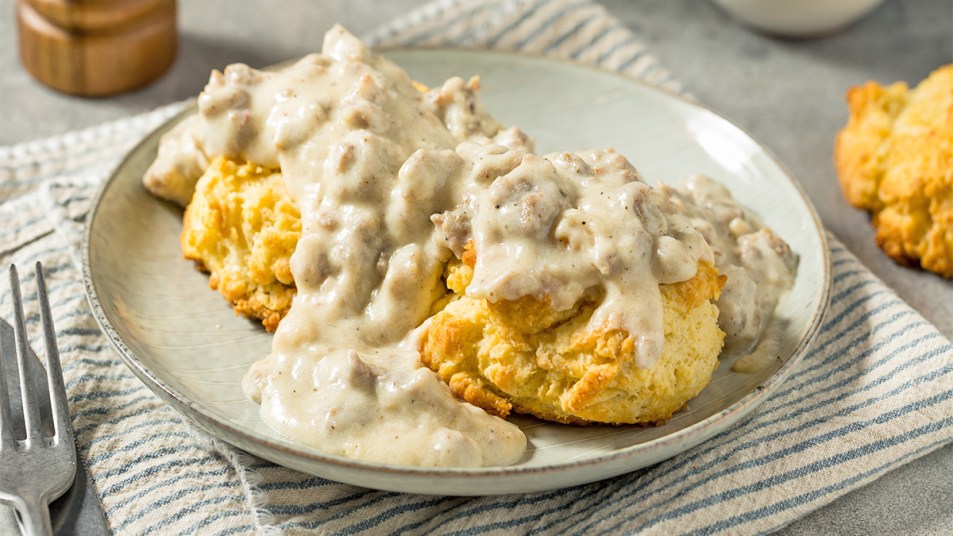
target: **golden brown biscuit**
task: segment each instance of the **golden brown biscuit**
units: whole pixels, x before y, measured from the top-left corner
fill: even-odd
[[[850,203],[871,212],[878,245],[893,259],[904,265],[915,265],[953,279],[953,64],[936,70],[912,91],[901,81],[884,88],[873,82],[851,89],[847,96],[850,113],[848,124],[838,135],[835,146],[835,162],[843,192]]]
[[[645,369],[634,367],[635,347],[633,337],[619,329],[590,331],[588,320],[602,296],[596,289],[569,310],[556,312],[546,303],[529,298],[495,303],[464,296],[473,273],[472,249],[461,262],[452,260],[444,276],[452,295],[432,319],[420,343],[421,360],[447,382],[456,396],[503,418],[512,410],[563,423],[657,424],[667,420],[708,384],[717,365],[724,335],[717,325],[718,310],[712,303],[725,281],[710,264],[701,263],[695,278],[679,284],[662,285],[665,343],[662,355],[654,367]]]
[[[716,367],[724,335],[717,326],[718,309],[712,304],[725,280],[710,265],[700,264],[698,274],[687,282],[662,286],[665,351],[651,370],[633,367],[634,339],[621,330],[589,331],[588,321],[602,294],[595,289],[571,310],[556,311],[546,303],[529,298],[495,303],[465,297],[476,258],[471,242],[460,260],[451,260],[444,274],[448,295],[432,307],[435,314],[421,348],[423,362],[435,370],[458,397],[502,417],[514,410],[561,423],[662,423],[707,385]],[[186,211],[181,239],[184,255],[211,273],[210,286],[220,291],[239,314],[260,319],[267,329],[274,330],[291,305],[295,290],[289,262],[300,235],[300,215],[289,199],[280,173],[251,164],[242,165],[219,157],[198,182],[193,198]]]
[[[295,289],[289,263],[301,232],[300,214],[285,189],[284,181],[279,173],[253,164],[242,165],[219,157],[212,163],[198,182],[191,202],[185,212],[181,242],[184,257],[195,261],[199,268],[211,273],[209,284],[212,289],[218,289],[240,314],[261,320],[266,329],[273,331],[290,308]]]

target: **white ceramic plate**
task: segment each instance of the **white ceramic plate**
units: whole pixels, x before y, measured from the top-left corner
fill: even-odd
[[[380,465],[336,457],[284,440],[260,421],[257,405],[244,398],[239,384],[250,364],[269,353],[270,337],[255,323],[236,317],[218,293],[208,289],[207,278],[181,257],[178,240],[182,210],[151,197],[140,185],[142,175],[155,156],[159,137],[182,115],[157,130],[134,149],[103,188],[90,216],[84,246],[84,268],[89,301],[100,325],[130,369],[174,407],[219,438],[271,461],[330,479],[378,489],[435,494],[480,495],[555,489],[618,475],[669,458],[732,426],[773,392],[805,352],[827,306],[830,283],[828,249],[819,219],[800,187],[761,145],[719,116],[695,104],[621,76],[577,65],[509,54],[454,50],[400,50],[387,53],[418,80],[433,85],[452,75],[481,75],[486,105],[504,124],[518,124],[537,138],[539,152],[611,146],[630,158],[650,182],[673,182],[691,173],[705,173],[727,184],[739,200],[755,211],[801,255],[796,285],[778,306],[776,322],[780,332],[779,360],[757,374],[732,373],[730,356],[726,357],[706,390],[662,427],[572,427],[516,417],[529,439],[529,450],[520,464],[508,467],[434,470]]]

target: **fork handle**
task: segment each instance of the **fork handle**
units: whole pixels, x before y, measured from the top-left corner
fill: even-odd
[[[16,506],[20,515],[24,536],[52,536],[52,527],[48,504],[46,500],[38,497],[21,497],[22,502]]]

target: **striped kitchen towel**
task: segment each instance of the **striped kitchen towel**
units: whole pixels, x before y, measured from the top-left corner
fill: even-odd
[[[181,108],[175,104],[141,116],[47,140],[0,149],[0,263],[27,267],[39,259],[45,264],[78,445],[113,532],[124,534],[233,534],[285,532],[352,533],[567,533],[626,532],[669,533],[762,532],[778,528],[901,465],[953,440],[953,345],[857,261],[835,238],[831,237],[834,281],[831,306],[818,339],[788,381],[747,420],[697,447],[657,465],[605,481],[546,493],[476,498],[419,496],[362,489],[306,475],[257,459],[199,431],[162,402],[124,367],[99,331],[86,303],[78,261],[79,241],[93,193],[122,155],[149,131]],[[617,20],[589,0],[457,0],[435,2],[369,35],[376,45],[449,45],[513,49],[595,64],[680,91],[680,85]],[[10,314],[10,294],[0,285],[0,315]],[[36,302],[27,301],[28,322],[37,324]]]

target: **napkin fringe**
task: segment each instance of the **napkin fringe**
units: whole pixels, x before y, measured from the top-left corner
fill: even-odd
[[[277,526],[278,520],[267,508],[269,501],[269,493],[259,488],[264,479],[257,470],[251,468],[261,461],[254,456],[237,449],[230,448],[225,450],[227,456],[240,478],[242,489],[247,501],[251,508],[256,527],[256,533],[266,536],[276,536],[283,533]]]

